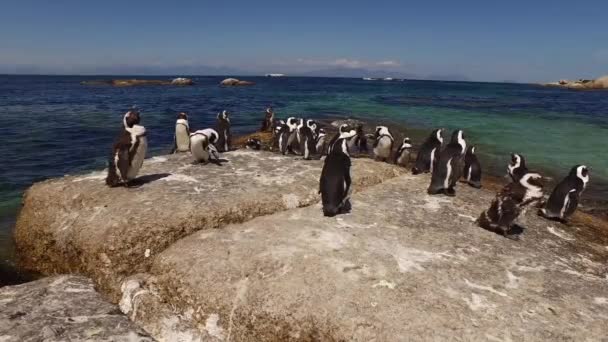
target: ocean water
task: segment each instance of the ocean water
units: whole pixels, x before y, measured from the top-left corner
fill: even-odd
[[[80,85],[85,80],[129,77],[29,76],[0,76],[0,148],[2,159],[0,170],[0,262],[10,263],[13,257],[11,234],[24,190],[34,182],[49,178],[103,168],[113,140],[120,127],[123,114],[133,104],[142,109],[142,123],[147,128],[151,155],[166,153],[171,147],[176,112],[183,111],[189,112],[191,128],[213,127],[217,111],[229,110],[235,134],[252,132],[259,128],[264,108],[273,106],[279,117],[300,116],[322,119],[352,117],[376,123],[384,123],[409,135],[415,145],[419,145],[432,128],[463,128],[468,141],[475,145],[483,166],[496,174],[503,174],[511,152],[524,153],[530,167],[557,179],[563,177],[574,164],[584,163],[592,168],[590,188],[585,196],[595,200],[608,199],[608,91],[580,92],[522,84],[422,81],[367,81],[360,79],[314,78],[268,78],[242,77],[257,82],[253,87],[223,88],[217,86],[222,77],[192,77],[197,85],[190,87],[152,86],[121,88],[105,86]],[[169,79],[169,77],[136,77],[154,79]]]

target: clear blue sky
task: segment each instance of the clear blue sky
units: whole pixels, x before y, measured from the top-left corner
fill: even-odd
[[[412,74],[420,77],[463,76],[473,80],[493,81],[497,80],[536,81],[608,75],[608,1],[513,0],[509,1],[312,1],[129,1],[3,0],[0,4],[0,73],[38,72],[71,74],[148,72],[153,73],[178,73],[184,71],[238,70],[248,73],[280,72],[297,74],[336,68],[382,70]]]

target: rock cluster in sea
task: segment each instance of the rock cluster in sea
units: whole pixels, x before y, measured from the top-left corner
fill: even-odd
[[[44,273],[71,272],[86,274],[128,317],[158,340],[178,336],[188,340],[282,341],[287,340],[413,340],[446,339],[475,340],[500,339],[525,340],[599,340],[605,337],[605,318],[608,314],[606,287],[605,248],[598,240],[579,229],[544,220],[531,212],[522,216],[520,224],[527,229],[521,241],[513,241],[479,228],[474,221],[495,196],[491,190],[460,187],[457,197],[439,197],[426,195],[430,175],[413,176],[403,168],[366,159],[353,158],[353,213],[329,218],[323,217],[319,203],[318,184],[322,162],[260,151],[239,150],[221,154],[227,161],[221,165],[192,165],[190,156],[178,154],[147,159],[141,171],[141,186],[132,188],[107,188],[103,182],[105,171],[76,176],[68,176],[34,184],[25,195],[15,234],[23,267]]]
[[[589,90],[608,89],[608,76],[604,76],[596,79],[582,79],[573,81],[569,80],[561,80],[557,82],[547,83],[546,82],[545,86],[559,87],[570,89],[581,90]]]
[[[256,84],[254,82],[241,80],[234,78],[227,78],[220,82],[220,85],[223,86],[248,86]]]

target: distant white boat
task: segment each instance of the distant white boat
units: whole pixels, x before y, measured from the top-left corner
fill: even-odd
[[[364,77],[363,80],[371,81],[376,80],[378,80],[376,78]]]
[[[285,74],[275,73],[270,73],[272,74],[267,74],[264,76],[269,77],[283,77],[287,76]]]
[[[390,77],[387,77],[382,80],[388,81],[392,81],[394,79]]]

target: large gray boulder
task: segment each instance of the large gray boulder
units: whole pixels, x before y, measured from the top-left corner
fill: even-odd
[[[581,228],[565,226],[544,220],[530,212],[518,222],[526,228],[520,241],[513,241],[477,227],[473,221],[493,198],[492,192],[460,186],[456,198],[425,195],[429,177],[405,175],[364,190],[353,196],[353,213],[332,218],[323,218],[319,204],[256,218],[243,224],[232,224],[220,230],[200,231],[178,241],[155,258],[149,272],[125,280],[122,301],[125,312],[148,330],[158,329],[154,336],[162,335],[161,323],[171,317],[190,337],[208,335],[220,340],[245,341],[374,341],[434,340],[480,341],[603,340],[607,337],[608,308],[607,247],[596,239],[588,240]]]
[[[307,161],[265,152],[238,150],[221,155],[228,161],[221,165],[191,165],[192,160],[188,153],[157,157],[146,160],[140,174],[141,186],[133,188],[109,188],[104,184],[105,170],[79,176],[68,176],[35,184],[25,193],[23,206],[16,225],[15,236],[22,266],[45,274],[64,273],[81,273],[91,277],[102,291],[117,302],[123,277],[141,272],[146,272],[156,256],[176,241],[197,231],[223,227],[228,224],[247,221],[255,217],[313,204],[319,200],[318,183],[322,161]],[[354,161],[353,169],[355,191],[404,173],[404,169],[390,165],[362,159]]]
[[[95,291],[91,280],[83,277],[62,275],[43,279],[24,284],[0,288],[0,341],[7,342],[38,341],[127,341],[131,342],[140,341],[154,341],[144,331],[137,327],[122,314],[118,307],[106,301]]]
[[[256,84],[254,82],[241,80],[234,78],[229,78],[222,80],[220,83],[221,86],[248,86]]]

